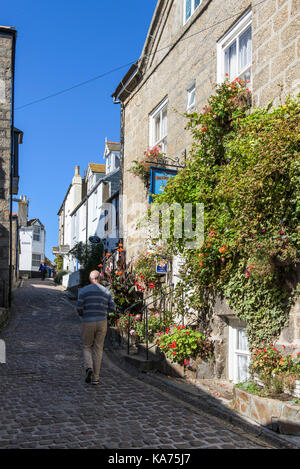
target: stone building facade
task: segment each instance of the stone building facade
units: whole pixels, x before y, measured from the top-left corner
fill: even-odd
[[[134,178],[129,170],[134,160],[142,159],[145,151],[157,144],[161,145],[167,157],[182,159],[184,152],[189,152],[192,142],[191,134],[185,129],[187,123],[186,112],[200,111],[214,90],[216,84],[223,81],[227,72],[231,79],[240,78],[249,80],[249,86],[253,94],[253,105],[262,107],[272,101],[275,106],[289,94],[294,95],[299,92],[300,54],[299,28],[300,22],[300,2],[296,0],[217,0],[158,0],[141,56],[122,79],[113,94],[114,101],[121,104],[121,141],[123,237],[128,260],[134,260],[145,248],[145,241],[135,225],[148,206],[148,189],[138,177]],[[233,312],[221,304],[215,319],[214,334],[219,345],[216,375],[234,379],[235,371],[230,369],[224,357],[231,353],[237,358],[235,349],[230,352],[230,341],[245,344],[244,325],[237,322]],[[300,345],[300,328],[297,333],[294,328],[294,341]],[[246,364],[249,357],[247,349],[241,356]]]
[[[13,170],[12,165],[14,150],[14,120],[13,116],[14,102],[14,79],[15,55],[16,31],[12,28],[0,26],[0,31],[0,306],[5,307],[9,306],[11,298],[12,280],[12,241],[13,222],[11,206],[11,200],[13,184]],[[16,187],[14,193],[18,192]]]
[[[188,119],[184,115],[185,111],[201,110],[212,93],[217,82],[223,81],[225,73],[225,54],[233,54],[237,47],[237,40],[247,42],[244,54],[249,57],[239,57],[239,60],[249,60],[246,73],[237,69],[232,73],[232,77],[243,76],[250,78],[254,101],[254,106],[264,106],[273,99],[275,105],[289,93],[294,94],[299,90],[300,62],[300,46],[299,39],[300,9],[298,0],[229,0],[224,3],[220,0],[190,0],[191,5],[198,4],[189,18],[185,20],[185,7],[189,0],[159,0],[157,4],[140,59],[128,72],[113,93],[114,100],[121,103],[124,141],[122,151],[123,177],[122,183],[124,240],[129,258],[137,255],[142,243],[133,225],[148,199],[144,183],[127,171],[135,160],[143,157],[144,152],[155,143],[151,134],[151,121],[161,106],[166,108],[165,138],[167,145],[166,155],[170,157],[181,157],[184,151],[189,151],[192,142],[190,133],[184,129]],[[192,105],[187,109],[189,93],[193,93],[195,98]],[[228,45],[234,41],[234,46],[228,52]],[[242,35],[248,27],[248,38]]]

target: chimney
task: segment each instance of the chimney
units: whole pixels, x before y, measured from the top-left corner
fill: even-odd
[[[73,208],[74,208],[81,202],[82,198],[82,178],[79,173],[80,166],[76,165],[75,168],[75,173],[72,180],[72,190],[73,196],[72,194],[73,200]]]
[[[82,183],[82,179],[79,173],[80,168],[79,165],[76,165],[75,168],[75,172],[72,180],[72,184],[79,184],[77,183],[81,184]]]
[[[26,196],[20,196],[20,198],[18,201],[18,218],[19,226],[27,226],[28,210],[29,201],[27,200]]]

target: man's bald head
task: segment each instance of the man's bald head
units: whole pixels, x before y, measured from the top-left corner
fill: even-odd
[[[95,271],[90,272],[89,279],[91,283],[99,283],[100,275],[100,274],[97,270],[93,270]]]

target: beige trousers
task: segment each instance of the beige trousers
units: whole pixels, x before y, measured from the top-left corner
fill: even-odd
[[[99,380],[100,371],[102,360],[103,349],[105,337],[107,332],[107,319],[102,321],[92,322],[83,322],[82,325],[83,355],[85,369],[90,368],[93,370],[93,380]]]

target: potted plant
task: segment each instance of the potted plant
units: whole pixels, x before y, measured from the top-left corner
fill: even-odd
[[[151,166],[159,165],[164,166],[165,164],[165,155],[161,151],[161,149],[157,146],[144,152],[144,158],[139,160],[134,160],[132,165],[128,171],[134,175],[140,177],[147,186],[148,183],[150,170]]]

